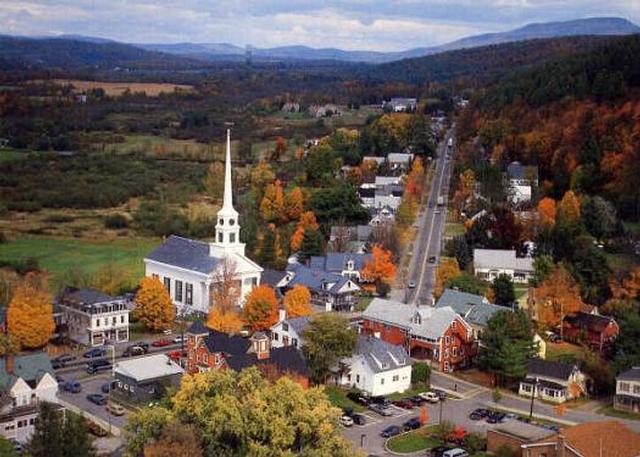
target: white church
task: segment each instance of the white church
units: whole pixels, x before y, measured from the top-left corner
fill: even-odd
[[[186,238],[173,235],[167,238],[163,245],[157,248],[144,259],[145,267],[145,275],[157,277],[164,284],[179,312],[189,313],[196,312],[207,313],[211,305],[210,296],[211,285],[219,278],[226,262],[233,265],[241,292],[240,307],[250,290],[260,283],[262,268],[245,255],[245,244],[240,242],[240,227],[238,221],[238,213],[233,206],[231,168],[231,151],[230,130],[227,132],[223,205],[217,215],[215,241],[211,243]]]

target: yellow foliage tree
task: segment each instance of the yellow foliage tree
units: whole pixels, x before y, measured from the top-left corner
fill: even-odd
[[[135,297],[136,306],[133,312],[133,317],[139,321],[148,329],[155,331],[159,331],[172,328],[176,314],[176,310],[167,291],[157,277],[145,277],[141,280],[139,289]]]
[[[286,220],[285,201],[284,193],[280,181],[276,180],[274,183],[267,186],[265,193],[260,205],[260,209],[262,217],[265,221],[270,222],[281,220]]]
[[[571,190],[568,190],[564,195],[558,206],[557,211],[557,216],[558,218],[562,217],[564,221],[571,224],[577,222],[579,219],[581,214],[580,205],[580,201],[577,195]]]
[[[214,307],[210,309],[206,325],[210,328],[224,333],[237,333],[243,329],[244,323],[240,315],[237,311],[233,311],[223,312],[219,309]]]
[[[574,314],[581,309],[583,303],[580,294],[580,288],[578,284],[563,265],[559,264],[552,270],[541,284],[533,292],[534,299],[538,310],[538,318],[540,323],[550,327],[554,327],[560,324],[565,316]]]
[[[376,244],[372,250],[372,259],[366,261],[364,266],[361,272],[361,276],[364,281],[377,283],[382,282],[390,283],[395,279],[396,273],[396,267],[392,260],[392,253],[388,250],[386,250]]]
[[[304,196],[302,190],[296,186],[286,195],[286,211],[287,215],[290,220],[295,220],[299,219],[304,210]]]
[[[250,173],[250,177],[251,185],[252,189],[258,198],[260,199],[267,185],[275,180],[275,174],[271,167],[268,163],[263,161],[259,163],[253,167]]]
[[[457,261],[455,258],[447,258],[442,260],[436,271],[436,277],[434,289],[434,295],[437,299],[443,293],[445,285],[462,274]]]
[[[291,250],[295,252],[299,250],[302,244],[303,239],[305,230],[316,231],[319,229],[319,225],[317,222],[315,215],[312,211],[307,211],[301,214],[300,219],[292,236],[290,242]]]
[[[9,334],[14,342],[25,348],[38,348],[44,346],[50,339],[55,329],[55,324],[53,318],[53,307],[51,294],[48,290],[46,277],[30,273],[15,287],[13,295],[9,305],[7,316]]]
[[[103,292],[112,295],[120,295],[124,290],[131,289],[132,287],[130,271],[112,262],[110,262],[99,269],[98,273],[90,279],[90,286]]]
[[[555,225],[557,208],[556,207],[556,202],[554,199],[546,197],[541,200],[538,204],[537,209],[541,226],[548,228],[551,228]]]
[[[312,314],[313,310],[311,303],[311,295],[309,290],[305,286],[299,285],[295,285],[294,287],[285,293],[283,304],[288,316],[292,318],[297,317],[306,316]]]
[[[459,174],[458,187],[453,198],[453,206],[460,212],[464,210],[467,200],[473,196],[476,180],[475,173],[470,168]]]
[[[221,201],[223,196],[224,176],[224,167],[222,162],[216,161],[211,164],[208,168],[208,170],[204,180],[204,186],[208,195],[212,197],[217,201]]]
[[[243,329],[244,323],[238,309],[241,290],[239,290],[235,264],[227,259],[221,265],[214,276],[210,290],[211,304],[207,321],[207,326],[215,330],[227,333],[235,333]]]
[[[261,285],[253,288],[246,298],[243,311],[245,320],[253,331],[264,330],[270,329],[278,320],[278,301],[274,289],[267,285]]]

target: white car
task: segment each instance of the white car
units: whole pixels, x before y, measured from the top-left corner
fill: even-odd
[[[429,392],[425,392],[418,394],[419,397],[428,402],[433,403],[438,403],[440,400],[439,396],[434,392],[430,391]]]
[[[352,417],[344,415],[340,418],[340,422],[343,426],[348,427],[349,427],[353,426],[354,422],[352,418]]]
[[[177,335],[173,340],[174,343],[179,343],[186,342],[186,337],[185,337],[181,335]]]

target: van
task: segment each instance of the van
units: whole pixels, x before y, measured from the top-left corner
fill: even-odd
[[[469,456],[468,452],[461,448],[454,448],[443,453],[443,457],[469,457]]]

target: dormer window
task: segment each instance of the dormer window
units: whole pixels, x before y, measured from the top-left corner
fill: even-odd
[[[219,225],[224,225],[224,220],[225,219],[221,218],[219,220]]]
[[[230,219],[229,221],[229,225],[232,226],[235,224],[235,220],[234,219]]]
[[[354,262],[353,260],[349,260],[347,263],[347,269],[351,271],[354,269]]]

